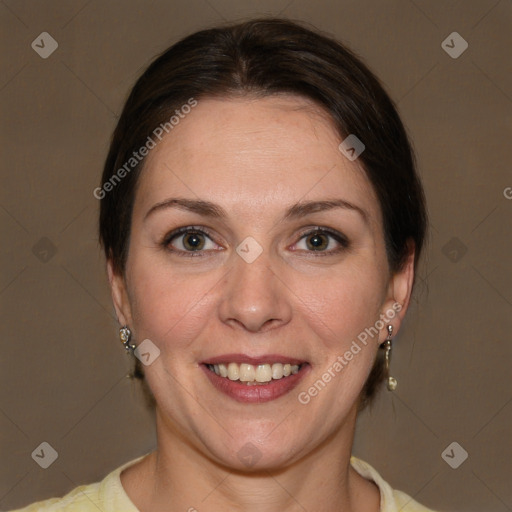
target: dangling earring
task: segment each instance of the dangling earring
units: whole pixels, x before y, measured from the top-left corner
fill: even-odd
[[[135,350],[136,346],[132,344],[130,344],[131,336],[131,331],[128,326],[122,326],[119,331],[119,335],[120,339],[124,346],[127,352],[132,352]]]
[[[387,384],[387,389],[390,391],[394,391],[398,385],[397,380],[393,377],[389,375],[390,363],[390,359],[392,347],[392,338],[391,338],[393,330],[392,324],[387,326],[388,333],[387,337],[382,346],[385,350],[385,362],[386,374],[388,375]]]

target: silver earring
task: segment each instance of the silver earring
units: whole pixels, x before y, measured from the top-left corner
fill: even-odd
[[[388,334],[386,339],[382,345],[385,350],[385,362],[386,374],[388,375],[387,384],[387,389],[390,391],[394,391],[398,385],[397,380],[393,377],[389,375],[390,364],[390,360],[392,347],[392,338],[391,338],[393,330],[393,325],[387,325]]]
[[[135,350],[136,346],[132,344],[130,344],[131,336],[131,331],[128,326],[122,326],[119,331],[119,335],[120,339],[124,346],[127,352],[129,352]]]

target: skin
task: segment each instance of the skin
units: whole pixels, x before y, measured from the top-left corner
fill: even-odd
[[[306,406],[297,400],[298,392],[307,390],[347,350],[358,335],[399,302],[403,309],[389,322],[397,333],[409,302],[413,279],[413,249],[403,270],[391,275],[385,251],[382,217],[376,196],[358,161],[351,162],[337,149],[341,140],[327,114],[306,99],[285,95],[265,98],[203,99],[148,156],[135,198],[129,251],[124,275],[115,274],[108,265],[114,304],[121,324],[130,326],[136,343],[148,338],[160,349],[160,356],[144,370],[155,398],[158,450],[122,473],[121,480],[129,497],[141,511],[228,510],[277,512],[305,510],[378,512],[379,496],[377,487],[357,474],[349,465],[359,396],[380,345],[386,338],[385,326]],[[238,403],[213,387],[198,364],[205,359],[228,353],[243,353],[254,356],[279,353],[309,362],[309,372],[296,389],[274,401],[256,404]],[[174,229],[186,226],[206,228],[209,233],[200,256],[187,256],[182,235],[165,247],[164,238]],[[175,207],[151,209],[170,198],[212,201],[226,212],[220,219]],[[334,208],[285,219],[286,209],[299,202],[340,199],[356,208]],[[342,233],[350,242],[346,248],[330,236],[320,237],[322,250],[313,251],[304,234],[322,226]],[[264,250],[254,262],[248,263],[237,254],[236,246],[250,235]],[[252,443],[262,457],[249,469],[237,455],[246,443]]]

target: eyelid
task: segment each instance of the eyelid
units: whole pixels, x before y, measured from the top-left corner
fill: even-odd
[[[185,234],[192,233],[198,233],[207,237],[210,241],[216,245],[222,245],[215,241],[215,237],[208,228],[201,226],[189,225],[174,229],[163,237],[161,244],[165,249],[182,255],[193,256],[198,256],[212,251],[212,249],[204,249],[196,251],[186,251],[170,247],[171,242],[176,238]],[[324,251],[302,250],[305,252],[311,253],[317,256],[334,254],[348,248],[350,243],[347,237],[342,233],[337,230],[330,228],[315,225],[303,228],[298,235],[298,240],[292,244],[292,247],[308,236],[315,234],[324,234],[333,238],[340,247]]]
[[[339,242],[348,244],[348,238],[342,233],[335,229],[327,227],[319,226],[311,226],[302,229],[300,233],[300,239],[308,235],[319,233],[330,235],[334,238],[339,239]]]
[[[162,242],[167,244],[171,242],[175,238],[181,235],[191,232],[195,232],[203,234],[207,236],[211,239],[213,238],[212,233],[206,228],[202,226],[197,226],[192,225],[188,226],[184,226],[173,230],[166,234],[163,238]]]
[[[304,251],[318,255],[327,255],[334,254],[345,249],[349,247],[350,243],[347,237],[342,233],[334,229],[325,227],[317,226],[311,226],[302,230],[299,236],[299,240],[292,245],[295,245],[308,236],[316,234],[322,234],[327,235],[334,239],[338,243],[340,247],[333,249],[325,251]]]
[[[171,246],[173,240],[189,233],[198,233],[206,237],[215,245],[219,246],[220,244],[215,241],[214,237],[209,230],[203,226],[196,226],[191,225],[178,228],[171,231],[164,236],[160,244],[165,249],[170,252],[183,256],[192,257],[202,256],[208,254],[209,252],[219,250],[217,249],[212,249],[193,251],[187,251],[175,248]]]

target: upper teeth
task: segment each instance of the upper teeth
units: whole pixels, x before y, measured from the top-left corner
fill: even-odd
[[[270,364],[262,364],[254,365],[244,363],[240,364],[232,362],[228,364],[220,364],[208,365],[208,367],[218,375],[222,377],[226,377],[233,381],[238,380],[242,382],[269,382],[273,379],[280,379],[291,374],[296,374],[299,370],[299,365],[285,364],[278,363]]]

